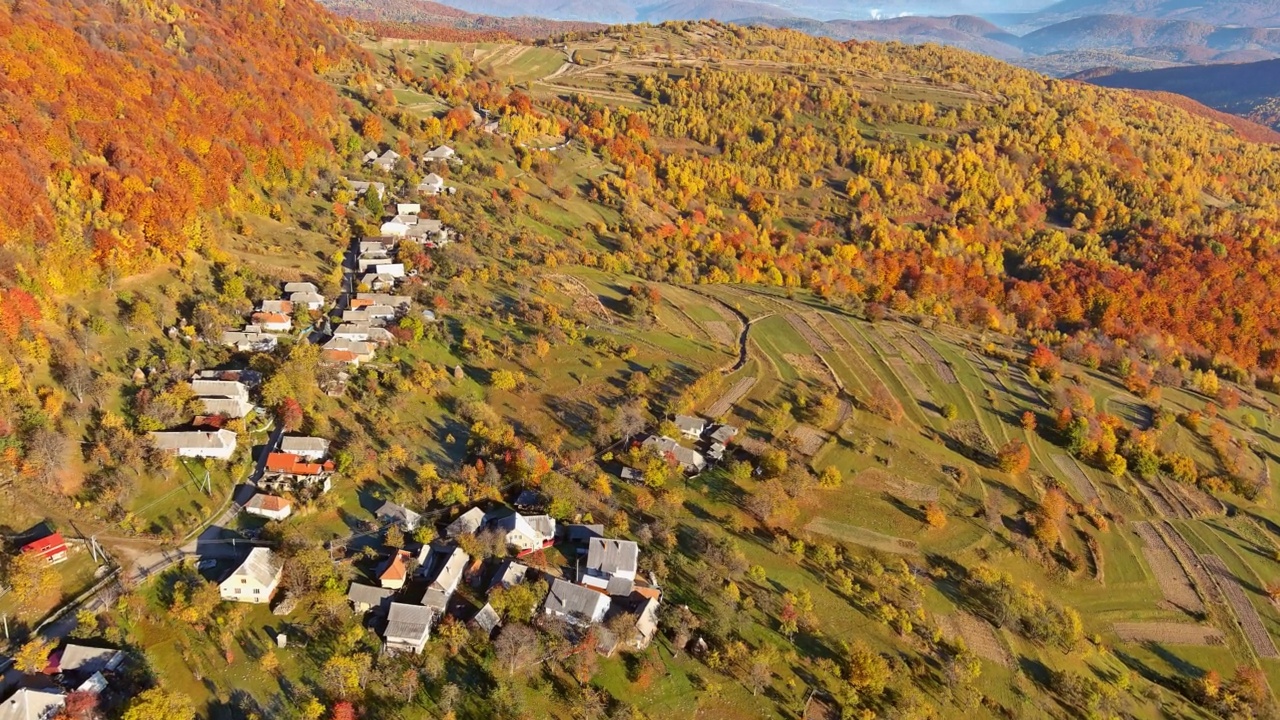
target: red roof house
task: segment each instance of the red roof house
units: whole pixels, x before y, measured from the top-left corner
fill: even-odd
[[[51,564],[56,564],[68,560],[68,547],[63,537],[59,532],[55,533],[22,546],[21,552],[38,554],[44,557]]]

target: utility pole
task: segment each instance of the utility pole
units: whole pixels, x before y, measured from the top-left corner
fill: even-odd
[[[10,636],[9,627],[7,621],[7,613],[3,613],[5,614],[0,614],[0,620],[2,620],[6,641],[7,642],[11,640]]]

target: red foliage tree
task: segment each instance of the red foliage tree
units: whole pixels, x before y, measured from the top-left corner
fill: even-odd
[[[276,413],[283,427],[286,432],[292,432],[296,431],[301,427],[303,419],[303,409],[296,399],[290,397],[286,397],[281,401],[276,409]]]

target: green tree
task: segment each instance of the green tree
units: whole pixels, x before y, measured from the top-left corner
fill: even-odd
[[[122,720],[194,720],[195,716],[194,706],[189,698],[183,695],[160,688],[153,688],[143,692],[131,701],[122,716]]]

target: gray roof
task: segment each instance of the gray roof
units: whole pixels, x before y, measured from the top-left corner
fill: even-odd
[[[416,525],[420,519],[420,514],[408,509],[403,506],[387,500],[376,512],[376,517],[408,525]]]
[[[392,589],[358,583],[352,583],[346,598],[354,604],[367,606],[374,608],[389,604],[389,600],[396,593]]]
[[[546,612],[589,620],[596,618],[607,609],[610,602],[609,597],[597,591],[557,578],[553,583],[543,605]]]
[[[470,556],[460,548],[454,548],[447,558],[434,579],[430,584],[430,588],[451,592],[460,580],[469,560]]]
[[[683,432],[700,434],[705,430],[706,424],[705,420],[696,416],[676,415],[674,421],[676,426]]]
[[[446,527],[445,534],[449,537],[455,537],[461,534],[477,532],[484,523],[485,513],[478,507],[474,507],[461,515]]]
[[[235,398],[205,397],[200,398],[205,415],[222,415],[232,418],[240,418],[247,415],[252,406],[247,400]]]
[[[621,572],[635,573],[638,567],[638,546],[635,542],[597,537],[590,539],[589,543],[587,565],[588,570],[595,571],[611,576]]]
[[[322,438],[297,436],[293,437],[286,436],[281,439],[280,452],[293,453],[293,454],[304,453],[326,453],[330,444],[329,440]]]
[[[270,548],[258,547],[252,549],[244,561],[228,578],[247,577],[255,580],[260,584],[266,586],[271,585],[283,565],[283,561]]]
[[[228,447],[233,447],[236,443],[236,434],[230,430],[222,429],[217,431],[187,431],[153,432],[150,435],[156,447],[162,450],[198,449],[224,449]]]
[[[318,293],[318,288],[314,283],[308,282],[290,282],[285,284],[283,290],[285,294],[300,293]]]
[[[474,622],[488,633],[492,633],[495,629],[501,625],[501,619],[495,609],[490,604],[486,603],[476,615],[474,618]]]
[[[421,605],[432,609],[442,614],[446,611],[448,602],[450,595],[439,589],[429,588],[425,593],[421,601]]]
[[[721,424],[710,434],[710,439],[715,442],[725,445],[738,434],[739,430],[736,426]]]
[[[524,581],[530,571],[529,567],[523,564],[508,559],[499,569],[499,571],[495,576],[491,587],[502,585],[507,587],[518,584]]]
[[[609,581],[605,590],[608,595],[615,597],[625,597],[630,595],[634,588],[634,581],[630,579],[619,577],[612,577]]]
[[[79,672],[90,674],[104,670],[113,670],[123,661],[124,655],[120,650],[113,648],[100,648],[70,643],[63,648],[58,668],[63,672]]]
[[[191,387],[196,396],[204,398],[225,398],[248,399],[248,389],[244,384],[236,381],[201,379],[191,380]]]
[[[392,602],[388,614],[388,622],[385,634],[387,637],[417,639],[426,638],[436,613],[433,609],[425,606]]]
[[[683,469],[690,469],[701,470],[705,465],[705,458],[698,452],[680,445],[678,441],[667,437],[650,436],[642,445],[647,448],[651,447],[656,448],[658,452],[664,455],[670,454]]]
[[[525,516],[525,519],[532,528],[544,538],[550,539],[555,535],[555,520],[548,515],[542,515],[537,515]]]
[[[0,720],[49,720],[64,704],[65,700],[63,695],[59,692],[46,691],[22,688],[0,704]]]

